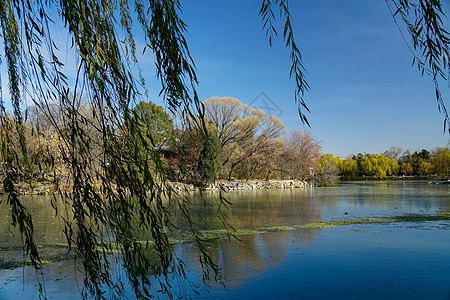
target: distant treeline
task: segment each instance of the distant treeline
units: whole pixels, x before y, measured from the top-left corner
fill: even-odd
[[[445,179],[450,173],[450,149],[438,147],[431,151],[425,149],[412,153],[408,150],[404,151],[400,148],[396,147],[392,147],[381,154],[359,154],[350,156],[344,159],[339,157],[335,157],[331,154],[324,154],[321,159],[321,175],[334,174],[344,179],[358,179],[362,177],[372,177],[382,179],[391,176],[437,176]]]

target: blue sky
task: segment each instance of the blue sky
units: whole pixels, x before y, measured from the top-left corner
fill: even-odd
[[[447,144],[449,134],[443,134],[443,117],[438,111],[434,94],[434,88],[430,78],[421,76],[415,67],[411,67],[412,57],[395,24],[384,0],[337,1],[333,0],[311,1],[290,1],[295,37],[302,53],[307,72],[307,80],[311,87],[305,98],[311,112],[308,116],[312,128],[306,128],[300,121],[294,101],[295,83],[289,79],[289,53],[280,38],[275,40],[273,47],[269,47],[258,13],[261,1],[185,1],[183,18],[188,25],[188,37],[191,53],[196,63],[200,84],[198,89],[201,100],[216,96],[229,96],[238,98],[241,102],[249,104],[263,91],[282,111],[280,119],[288,129],[308,129],[322,142],[323,150],[343,157],[353,153],[380,153],[392,146],[413,150],[430,149]],[[444,97],[449,98],[448,87],[443,86]]]
[[[230,0],[226,1],[197,0],[183,2],[183,19],[188,25],[187,38],[192,56],[195,62],[200,83],[198,90],[201,101],[216,96],[234,97],[247,104],[255,103],[255,98],[263,92],[282,111],[277,116],[286,126],[287,130],[299,129],[310,130],[322,143],[323,151],[342,156],[360,153],[381,153],[393,145],[413,151],[445,146],[449,139],[449,133],[443,133],[443,117],[438,111],[431,78],[421,76],[415,67],[411,67],[412,56],[394,23],[384,0],[325,0],[307,1],[293,0],[289,2],[296,41],[302,53],[307,73],[306,78],[311,88],[304,97],[312,113],[307,115],[312,128],[308,128],[300,122],[294,98],[295,84],[289,77],[290,62],[289,53],[281,38],[275,39],[271,48],[265,36],[259,11],[262,0]],[[152,54],[148,50],[139,63],[147,82],[151,101],[164,105],[158,95],[160,87],[156,80]],[[63,53],[67,58],[65,70],[69,75],[74,74],[75,66],[74,59]],[[57,37],[63,45],[71,45],[64,30],[56,29]],[[450,96],[448,85],[443,85],[442,91],[448,105]],[[138,48],[143,46],[143,40],[137,37]],[[4,98],[7,89],[3,80]]]

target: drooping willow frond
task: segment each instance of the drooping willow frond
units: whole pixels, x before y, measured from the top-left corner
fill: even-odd
[[[67,241],[81,260],[85,277],[83,295],[103,298],[105,288],[111,288],[118,296],[123,293],[122,285],[111,281],[110,266],[105,254],[117,248],[122,254],[122,261],[129,281],[137,298],[148,298],[158,289],[171,295],[170,277],[185,277],[184,265],[174,254],[167,233],[175,229],[171,216],[175,206],[188,224],[199,250],[199,257],[205,271],[214,270],[216,276],[219,270],[208,256],[208,251],[202,244],[202,238],[190,216],[190,202],[187,197],[175,194],[168,182],[168,171],[158,152],[145,142],[145,133],[137,126],[132,126],[131,109],[145,87],[141,75],[135,76],[133,69],[139,71],[133,22],[139,25],[142,37],[155,60],[156,74],[162,87],[160,94],[172,111],[193,106],[196,111],[188,114],[203,114],[195,89],[197,82],[194,64],[184,37],[186,26],[180,18],[181,6],[179,1],[75,1],[71,0],[49,1],[22,1],[6,0],[0,2],[0,17],[6,64],[8,69],[9,92],[14,109],[13,116],[7,115],[3,102],[1,116],[2,161],[5,190],[8,194],[13,225],[18,225],[33,264],[39,268],[40,262],[33,237],[33,221],[18,196],[17,183],[23,181],[31,182],[34,175],[27,160],[27,144],[24,127],[25,117],[24,113],[25,99],[29,99],[50,122],[60,141],[59,149],[70,179],[67,187],[60,189],[61,200],[65,205],[65,212],[60,212]],[[148,278],[149,273],[162,277],[156,289]],[[158,254],[157,263],[149,259],[145,253],[150,248]],[[73,53],[75,66],[68,66],[63,57]],[[64,50],[64,42],[56,38],[62,32],[71,46]],[[145,144],[146,152],[138,151],[136,147]],[[148,236],[147,242],[141,242],[142,235]],[[134,142],[141,136],[143,143]],[[67,69],[77,70],[68,74]]]
[[[279,13],[279,18],[284,23],[283,32],[283,39],[287,48],[290,48],[290,61],[291,59],[290,77],[295,79],[296,86],[295,97],[295,101],[298,105],[298,110],[301,121],[306,125],[310,126],[308,119],[304,111],[310,112],[304,97],[306,92],[310,89],[309,85],[305,77],[306,70],[303,61],[302,55],[294,38],[294,31],[292,25],[292,17],[289,9],[287,0],[263,0],[259,13],[262,18],[263,24],[263,28],[266,32],[266,36],[269,40],[269,44],[272,45],[272,41],[278,34],[275,25],[277,18],[275,11],[276,8]]]
[[[0,21],[5,65],[8,73],[8,94],[13,110],[12,116],[7,113],[2,96],[0,105],[1,175],[11,211],[12,224],[19,227],[27,251],[34,266],[39,269],[40,262],[33,236],[33,219],[21,201],[17,187],[19,182],[32,182],[36,172],[45,164],[53,170],[65,211],[57,212],[64,222],[64,232],[68,242],[81,260],[85,277],[83,295],[104,298],[105,288],[110,288],[119,296],[123,294],[123,285],[117,284],[111,279],[110,266],[105,254],[118,249],[130,284],[137,298],[148,298],[158,289],[171,295],[171,277],[185,277],[184,264],[175,256],[167,233],[177,228],[173,223],[173,207],[186,222],[199,252],[199,259],[205,271],[205,280],[211,268],[217,276],[219,270],[210,256],[190,212],[190,199],[174,192],[168,181],[168,169],[159,153],[148,141],[145,130],[133,123],[132,108],[146,89],[139,65],[139,51],[135,37],[138,31],[145,44],[143,51],[153,56],[156,68],[156,77],[162,87],[159,93],[173,113],[181,108],[186,119],[201,120],[197,127],[206,130],[204,108],[199,101],[196,93],[197,79],[194,63],[185,38],[186,25],[180,17],[182,8],[179,0],[38,0],[34,1],[0,0]],[[417,52],[415,61],[421,72],[431,74],[435,83],[438,106],[444,115],[446,124],[450,122],[438,84],[439,77],[448,80],[449,60],[449,33],[444,29],[442,5],[439,0],[387,0],[395,16],[400,15],[413,39],[413,47]],[[309,89],[302,56],[294,37],[292,19],[287,0],[263,0],[260,12],[270,45],[278,33],[275,25],[278,18],[283,22],[283,41],[289,50],[291,63],[290,75],[296,82],[295,97],[301,120],[309,125],[305,110],[309,112],[304,96]],[[28,111],[25,106],[29,100],[50,123],[48,129],[58,138],[58,158],[51,154],[34,166],[30,161],[26,125]],[[65,178],[69,179],[65,187],[61,186],[55,169],[58,161],[64,165]],[[151,260],[145,255],[148,248],[156,252],[157,260]],[[150,272],[159,278],[156,288],[147,276]],[[220,195],[218,206],[228,206],[226,200]],[[44,136],[42,129],[37,127],[30,131]],[[73,61],[67,62],[64,57],[74,55]],[[226,227],[225,216],[218,215]],[[57,38],[61,33],[65,37],[62,41]]]
[[[417,0],[413,1],[403,0],[386,0],[387,5],[413,56],[413,65],[415,64],[422,75],[426,74],[431,76],[435,89],[436,100],[438,105],[438,110],[444,115],[444,132],[447,127],[450,132],[450,118],[446,108],[442,94],[440,90],[439,79],[449,81],[450,63],[450,33],[445,29],[444,22],[447,17],[443,10],[443,3],[439,0]],[[402,28],[397,21],[398,16],[406,26],[408,32],[411,37],[411,42],[410,44],[403,34]]]

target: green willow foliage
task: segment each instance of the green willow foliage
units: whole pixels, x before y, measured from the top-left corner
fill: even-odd
[[[217,276],[220,271],[210,258],[202,237],[190,216],[190,198],[175,193],[167,181],[167,169],[158,152],[148,145],[148,155],[140,155],[140,149],[123,151],[133,145],[148,144],[143,126],[131,126],[133,130],[126,130],[125,125],[133,121],[131,109],[139,96],[139,89],[144,83],[139,73],[137,82],[131,69],[138,68],[132,24],[137,22],[145,35],[146,47],[152,51],[157,69],[157,76],[162,86],[161,92],[171,110],[192,106],[201,117],[202,110],[195,91],[197,80],[194,66],[184,37],[185,25],[179,17],[181,8],[178,1],[76,1],[72,0],[52,1],[0,1],[0,17],[11,99],[14,109],[12,118],[6,114],[3,98],[1,104],[1,154],[5,190],[11,210],[12,224],[19,227],[26,251],[35,267],[40,269],[40,259],[34,242],[32,217],[22,204],[18,195],[17,182],[32,180],[31,168],[28,161],[22,108],[27,98],[51,120],[62,141],[61,149],[64,162],[70,169],[71,187],[70,192],[60,189],[60,197],[55,197],[52,206],[64,222],[64,231],[68,242],[80,259],[85,275],[83,297],[94,296],[102,299],[106,288],[118,296],[123,295],[123,283],[111,280],[110,263],[104,254],[118,250],[129,281],[137,298],[148,298],[158,290],[171,295],[171,278],[185,278],[184,264],[175,255],[167,233],[176,228],[171,219],[173,209],[185,219],[199,251],[199,259],[204,271],[204,281],[209,280],[210,270]],[[76,60],[76,78],[74,82],[64,73],[65,67],[61,61],[54,28],[61,21],[69,38]],[[59,106],[63,121],[61,125],[49,107],[55,104]],[[86,101],[92,112],[92,118],[88,118],[80,109]],[[148,258],[146,251],[151,249],[158,253],[156,262]],[[56,211],[56,201],[64,201],[66,211]],[[156,286],[152,286],[148,273],[159,277]],[[144,242],[138,238],[146,235],[152,237]],[[142,137],[142,143],[133,143],[136,137]],[[223,205],[224,198],[219,197],[219,205]],[[100,154],[94,153],[97,148],[102,150]],[[187,109],[187,114],[194,115]]]
[[[304,98],[305,92],[309,91],[309,85],[305,78],[305,67],[304,67],[301,53],[294,39],[294,36],[291,19],[291,15],[288,6],[288,0],[263,0],[259,13],[262,18],[263,24],[263,29],[266,30],[266,37],[268,37],[270,46],[272,45],[272,41],[278,34],[274,24],[276,21],[276,16],[274,10],[275,8],[279,8],[280,19],[285,20],[283,31],[283,38],[286,47],[290,47],[291,52],[290,57],[292,64],[290,70],[290,77],[295,79],[296,83],[295,100],[298,105],[298,110],[301,121],[309,126],[309,122],[303,110],[310,112]]]
[[[17,186],[20,181],[32,181],[32,167],[28,159],[23,108],[28,98],[52,122],[62,142],[61,151],[64,162],[70,169],[71,188],[69,193],[62,188],[52,204],[56,214],[62,218],[68,243],[80,258],[85,276],[83,295],[104,298],[105,289],[111,289],[117,297],[123,295],[123,283],[111,280],[109,260],[103,255],[118,248],[129,281],[137,298],[148,298],[158,290],[171,295],[170,278],[185,278],[184,264],[175,255],[166,233],[176,229],[172,222],[172,207],[188,222],[207,281],[212,270],[216,280],[219,270],[210,258],[202,237],[190,216],[190,203],[188,198],[175,193],[168,182],[168,171],[158,152],[150,146],[145,158],[130,146],[141,144],[132,142],[136,136],[145,137],[145,132],[133,132],[143,126],[124,127],[132,121],[130,108],[138,101],[145,84],[139,70],[134,32],[143,33],[148,51],[154,56],[157,77],[162,87],[160,92],[172,113],[182,108],[185,118],[203,120],[203,108],[196,94],[197,79],[194,65],[185,39],[186,25],[180,18],[181,5],[179,0],[112,0],[44,0],[38,1],[0,0],[0,19],[5,64],[8,72],[9,100],[13,106],[13,116],[7,116],[3,98],[0,102],[1,165],[4,186],[11,209],[12,224],[19,227],[26,251],[35,267],[40,269],[40,258],[34,242],[32,217],[21,203]],[[436,81],[438,76],[444,77],[448,70],[448,34],[443,28],[441,2],[433,0],[387,0],[395,16],[401,15],[413,38],[415,49],[422,50],[423,61],[417,58],[419,69],[431,73],[435,82],[439,107],[450,122]],[[305,71],[300,50],[294,40],[291,17],[287,0],[262,0],[260,13],[270,44],[277,34],[275,25],[278,18],[284,23],[283,40],[289,49],[292,66],[290,73],[297,83],[296,96],[301,119],[308,124],[303,109],[309,110],[303,97],[309,87],[305,79]],[[76,71],[68,76],[61,54],[55,32],[59,23],[68,37],[69,49],[76,58]],[[147,249],[156,250],[158,259],[156,263],[145,255]],[[90,118],[83,114],[81,108],[86,101],[93,114]],[[57,211],[55,201],[64,201],[66,211]],[[152,286],[148,274],[158,275],[157,286]],[[150,233],[151,240],[143,242],[137,237]],[[63,116],[56,116],[51,108],[56,104]],[[222,197],[218,197],[219,207],[228,205]],[[50,157],[47,161],[51,167],[55,163]],[[226,226],[224,215],[218,215]]]
[[[412,48],[409,44],[404,36],[403,37],[413,55],[413,62],[418,68],[422,75],[426,74],[431,76],[435,87],[435,93],[439,111],[444,115],[444,132],[447,127],[450,133],[450,119],[440,90],[439,81],[440,78],[445,81],[449,81],[450,63],[450,51],[449,47],[450,41],[450,34],[444,27],[444,21],[447,17],[443,11],[441,0],[386,0],[389,9],[400,31],[402,31],[396,19],[399,16],[406,26],[408,32],[412,39]]]

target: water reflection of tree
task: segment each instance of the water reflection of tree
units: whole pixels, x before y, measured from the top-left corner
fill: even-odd
[[[320,207],[320,203],[315,201],[314,194],[308,189],[288,189],[284,190],[264,190],[242,191],[234,191],[230,192],[225,195],[232,204],[230,210],[226,210],[225,213],[228,217],[231,225],[237,229],[255,229],[279,226],[289,226],[321,221]],[[193,217],[200,225],[203,230],[212,230],[221,228],[219,223],[212,213],[216,208],[213,203],[212,206],[204,205],[203,201],[211,204],[214,200],[213,193],[204,193],[201,198],[197,194],[193,199]],[[178,227],[183,229],[183,224],[177,223]]]
[[[238,229],[253,229],[270,228],[278,226],[289,226],[321,221],[320,201],[316,199],[314,193],[308,189],[288,189],[280,190],[232,191],[225,195],[232,204],[231,209],[226,212],[231,225]],[[252,277],[268,268],[277,266],[284,260],[290,246],[303,246],[312,242],[317,231],[312,229],[303,229],[282,232],[266,233],[239,236],[240,240],[212,239],[208,243],[212,259],[222,270],[222,274],[226,279],[226,285],[238,284],[241,279]],[[214,193],[195,194],[192,199],[193,207],[192,214],[195,221],[199,223],[202,229],[207,230],[221,229],[220,225],[210,211],[215,209],[214,202]],[[196,251],[187,243],[175,245],[177,252],[183,260],[200,274]],[[180,220],[177,225],[183,233],[183,225]],[[213,206],[204,205],[205,202]]]
[[[224,277],[226,285],[231,286],[240,284],[240,280],[250,278],[268,269],[280,265],[286,257],[290,247],[305,246],[314,242],[315,235],[318,231],[314,229],[303,229],[301,230],[295,230],[273,233],[266,233],[254,235],[249,235],[240,237],[240,241],[224,239],[217,239],[211,242],[211,256],[216,264],[220,266]]]
[[[47,209],[53,196],[49,195],[25,195],[27,196],[22,196],[21,201],[33,215],[33,220],[35,236],[35,240],[37,244],[42,244],[59,243],[65,240],[63,232],[63,226],[60,217],[56,217],[54,209]],[[22,242],[18,228],[14,228],[11,224],[10,214],[4,200],[0,206],[0,238],[1,246],[6,247],[21,246]],[[59,201],[55,201],[54,204],[62,214],[65,206]]]

